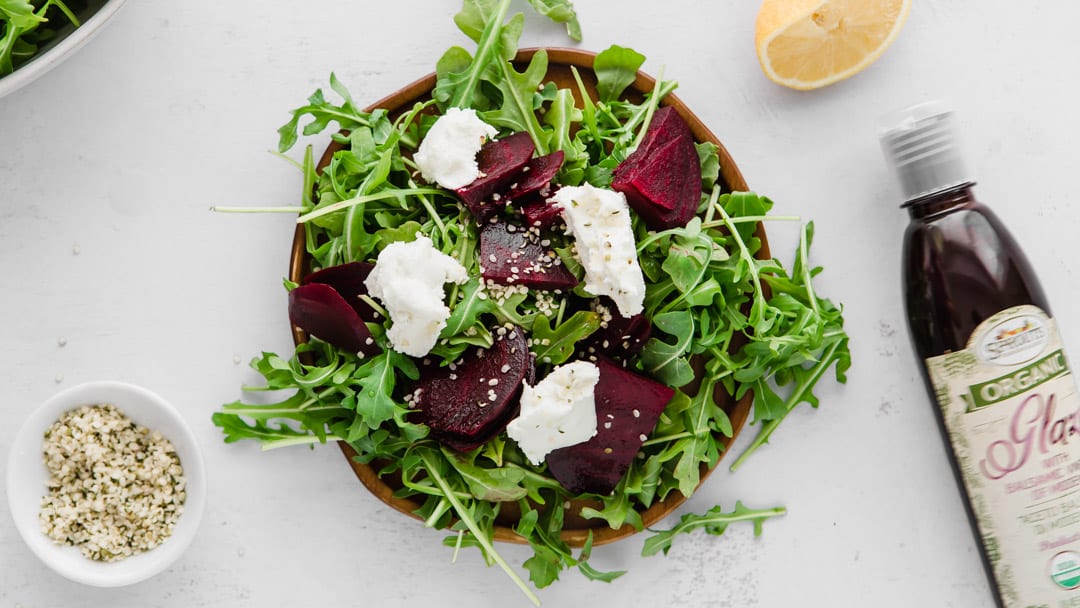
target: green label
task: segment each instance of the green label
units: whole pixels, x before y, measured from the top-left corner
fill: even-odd
[[[1063,351],[1059,349],[1027,366],[986,382],[970,385],[969,407],[968,412],[1001,402],[1029,390],[1057,377],[1069,373],[1069,369]]]

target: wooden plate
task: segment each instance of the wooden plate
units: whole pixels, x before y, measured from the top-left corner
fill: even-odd
[[[594,53],[574,49],[548,48],[549,65],[547,78],[559,87],[572,89],[579,104],[578,88],[570,67],[576,67],[591,97],[596,100],[595,79],[592,69]],[[582,547],[591,529],[594,545],[605,544],[634,534],[637,530],[628,524],[613,530],[601,520],[587,520],[578,515],[582,506],[597,506],[597,502],[575,501],[567,512],[562,537],[571,546]],[[721,180],[725,191],[745,191],[749,189],[730,155],[714,134],[675,95],[669,95],[660,103],[672,106],[687,122],[697,142],[714,142],[719,148]],[[395,496],[394,492],[401,487],[400,482],[391,476],[386,479],[380,478],[373,467],[355,461],[356,454],[348,444],[340,441],[339,446],[361,483],[378,498],[396,510],[419,519],[415,512],[421,505],[409,499]],[[436,74],[429,74],[371,105],[366,110],[381,108],[388,110],[392,118],[412,108],[416,102],[428,99],[436,81]],[[753,403],[751,394],[736,402],[719,388],[714,400],[728,413],[735,435],[723,443],[730,445],[746,422]],[[297,282],[308,272],[309,262],[305,249],[304,226],[298,226],[293,240],[289,274],[290,280]],[[495,533],[496,540],[520,543],[526,542],[511,529],[519,514],[516,503],[507,503],[501,507]],[[663,500],[655,503],[641,514],[644,525],[648,527],[669,514],[687,499],[680,492],[674,490]],[[656,80],[640,71],[625,95],[629,100],[640,101],[642,93],[652,90]],[[328,165],[334,153],[345,147],[333,141],[322,156],[317,168],[319,172]],[[760,222],[756,233],[763,243],[757,257],[770,258],[766,236]],[[515,63],[526,64],[539,49],[522,49],[515,59]],[[307,340],[300,328],[293,327],[294,341],[298,344]],[[710,471],[702,469],[702,482]]]

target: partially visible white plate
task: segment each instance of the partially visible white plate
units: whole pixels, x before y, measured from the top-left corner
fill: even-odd
[[[85,18],[81,14],[82,21],[80,27],[76,28],[63,38],[25,64],[16,69],[12,73],[0,78],[0,98],[32,82],[59,64],[94,37],[117,12],[127,0],[108,0],[97,11]]]

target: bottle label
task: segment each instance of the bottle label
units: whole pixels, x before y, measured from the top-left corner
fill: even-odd
[[[980,532],[1006,608],[1080,608],[1080,399],[1054,320],[1038,307],[1026,305],[1005,310],[984,321],[972,334],[965,350],[927,359],[927,367]]]

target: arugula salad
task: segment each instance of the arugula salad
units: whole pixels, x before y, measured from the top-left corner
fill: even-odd
[[[477,45],[472,52],[453,46],[438,60],[432,97],[393,116],[383,109],[363,111],[333,74],[329,82],[340,103],[317,90],[279,131],[281,154],[296,146],[299,138],[332,128],[336,151],[319,171],[310,145],[297,165],[305,176],[300,206],[245,210],[298,213],[311,273],[284,284],[290,292],[290,319],[310,336],[288,357],[265,352],[251,363],[266,383],[249,391],[282,391],[288,397],[276,403],[230,402],[212,417],[230,442],[252,438],[265,449],[339,441],[417,504],[426,526],[450,530],[446,545],[478,548],[489,564],[497,564],[537,604],[536,594],[492,544],[499,513],[514,508],[513,529],[533,550],[523,565],[534,587],[548,586],[570,567],[591,579],[610,581],[622,575],[590,566],[591,534],[577,552],[560,535],[569,516],[642,529],[641,512],[677,492],[689,497],[718,462],[735,430],[723,405],[750,396],[757,435],[732,465],[733,470],[766,442],[789,413],[802,402],[817,407],[814,386],[828,373],[842,383],[851,361],[840,308],[816,292],[809,255],[814,225],[804,225],[791,269],[761,253],[760,223],[774,219],[771,200],[753,193],[725,191],[717,145],[690,140],[685,122],[662,103],[677,85],[661,78],[645,96],[627,95],[645,58],[631,49],[613,46],[594,57],[595,97],[590,96],[585,75],[574,72],[576,87],[560,88],[547,80],[548,56],[544,49],[514,64],[525,16],[508,14],[509,0],[466,0],[454,23]],[[535,456],[506,431],[526,416],[546,380],[588,368],[593,388],[573,393],[596,405],[591,439]],[[497,133],[483,140],[474,181],[461,187],[433,184],[417,153],[442,119],[464,111]],[[611,239],[585,249],[586,226],[568,210],[595,195],[602,203],[630,201],[594,217],[624,220],[631,259],[644,286],[639,302],[625,304],[626,287],[604,293],[595,270],[597,251],[626,246]],[[388,259],[409,249],[429,252],[414,265],[436,275],[436,308],[446,306],[430,348],[417,354],[406,347],[404,307],[419,306],[420,290],[395,301],[388,273],[410,274],[408,257],[391,271]],[[693,529],[721,535],[731,522],[751,521],[759,534],[762,522],[784,509],[752,510],[738,502],[733,510],[685,515],[676,526],[646,539],[643,555],[666,552],[677,535]],[[530,0],[531,5],[581,39],[576,14],[566,0]],[[583,377],[581,372],[560,389],[570,391]],[[583,498],[595,506],[569,512]]]
[[[77,28],[80,24],[74,12],[61,0],[47,0],[36,5],[29,0],[0,0],[0,77],[11,73],[16,68],[30,60],[38,51],[40,45],[56,36],[56,29],[50,21],[54,19],[66,20]]]

